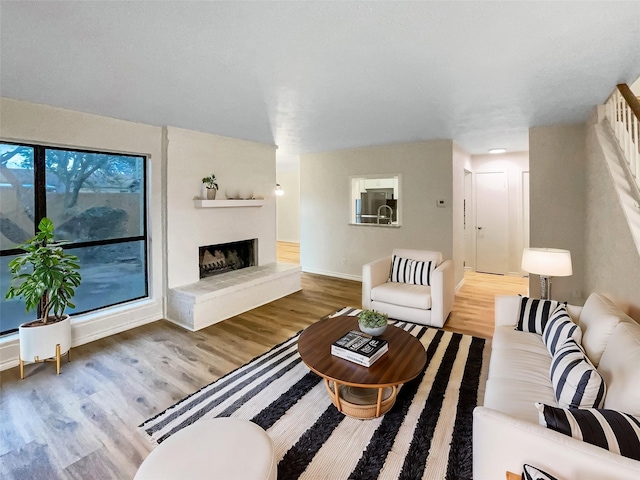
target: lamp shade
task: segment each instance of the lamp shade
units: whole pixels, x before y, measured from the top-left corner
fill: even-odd
[[[568,276],[572,275],[572,264],[570,251],[566,250],[549,248],[525,248],[523,251],[521,269],[530,273],[552,277]]]

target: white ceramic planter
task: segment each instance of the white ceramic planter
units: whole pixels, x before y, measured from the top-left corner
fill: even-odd
[[[30,362],[36,361],[36,357],[39,361],[50,358],[56,357],[56,345],[60,344],[60,354],[63,355],[71,348],[71,334],[70,319],[69,315],[65,315],[65,318],[59,322],[33,327],[24,327],[24,324],[19,326],[20,354],[21,361]]]
[[[359,327],[361,331],[365,333],[375,337],[380,335],[386,330],[387,326],[388,325],[384,325],[380,327],[370,328],[371,327],[366,327],[359,323]]]

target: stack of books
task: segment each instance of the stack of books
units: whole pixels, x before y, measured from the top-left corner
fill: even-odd
[[[369,367],[388,351],[388,345],[387,341],[381,339],[375,338],[360,331],[352,330],[331,345],[331,354],[366,367]]]

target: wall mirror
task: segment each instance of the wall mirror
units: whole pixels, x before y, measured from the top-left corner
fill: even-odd
[[[401,223],[401,183],[400,174],[394,175],[372,175],[351,177],[350,212],[351,210],[350,224],[374,226],[399,227]]]

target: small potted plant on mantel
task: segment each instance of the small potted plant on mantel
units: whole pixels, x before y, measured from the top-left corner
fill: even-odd
[[[374,310],[363,310],[358,316],[359,329],[363,332],[373,336],[379,336],[387,329],[388,315],[385,313],[378,312]]]
[[[81,281],[80,268],[77,256],[66,254],[61,245],[68,242],[54,242],[54,226],[50,219],[44,217],[39,224],[37,235],[18,247],[27,252],[10,261],[9,268],[12,276],[10,287],[6,294],[6,299],[20,298],[24,300],[27,313],[38,308],[42,318],[19,325],[20,360],[20,377],[24,379],[24,361],[37,362],[56,359],[58,375],[60,372],[60,357],[69,352],[71,345],[71,335],[70,316],[64,314],[65,308],[76,306],[70,301]]]
[[[206,197],[207,200],[213,200],[216,198],[216,194],[219,187],[218,188],[217,180],[215,174],[211,174],[211,175],[203,178],[202,181],[203,185],[207,188]]]

